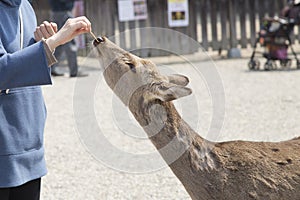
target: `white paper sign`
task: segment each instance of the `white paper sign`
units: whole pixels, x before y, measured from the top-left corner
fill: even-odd
[[[121,22],[135,20],[140,20],[147,19],[147,4],[146,0],[118,0],[118,7],[119,19]]]
[[[189,25],[189,13],[188,4],[188,0],[168,0],[168,18],[169,26],[172,27],[184,27]]]

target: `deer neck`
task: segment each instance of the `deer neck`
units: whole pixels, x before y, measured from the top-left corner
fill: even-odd
[[[172,163],[179,166],[174,167],[177,169],[180,168],[194,168],[191,170],[209,170],[215,167],[214,160],[209,156],[211,148],[213,144],[200,136],[182,119],[172,102],[158,102],[153,103],[152,105],[142,106],[143,105],[138,106],[129,104],[129,108],[139,123],[143,128],[154,145],[162,156],[164,160],[168,163],[172,170]],[[184,159],[185,161],[181,163],[180,159]],[[185,164],[189,162],[189,166]],[[139,104],[143,103],[141,100]]]

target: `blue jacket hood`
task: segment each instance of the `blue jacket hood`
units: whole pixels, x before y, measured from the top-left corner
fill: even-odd
[[[20,6],[22,0],[0,0],[2,2],[12,7],[15,7]]]

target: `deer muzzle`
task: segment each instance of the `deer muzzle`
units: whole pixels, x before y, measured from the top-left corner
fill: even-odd
[[[101,42],[102,44],[105,40],[105,38],[104,37],[99,37],[93,41],[93,44],[96,48]]]

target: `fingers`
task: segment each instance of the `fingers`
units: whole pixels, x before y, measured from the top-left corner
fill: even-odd
[[[74,23],[72,29],[73,27],[74,33],[75,35],[76,33],[76,35],[88,32],[90,32],[90,30],[91,30],[89,25],[82,21],[77,21],[79,22]]]
[[[57,31],[57,25],[54,23],[53,22],[49,23],[48,21],[44,21],[41,25],[36,28],[36,30],[34,34],[36,41],[40,41],[43,38],[47,39],[48,38],[55,34]]]
[[[84,22],[86,25],[86,30],[91,31],[91,23],[85,16],[81,16],[81,17],[74,18],[74,20],[80,22]]]
[[[50,22],[51,25],[55,33],[58,31],[58,27],[56,23],[52,22]]]
[[[79,30],[79,29],[84,32],[90,32],[91,30],[91,22],[84,16],[80,16],[82,17],[78,17],[70,19],[65,23],[71,26],[71,27],[77,29],[75,30]]]
[[[52,26],[48,21],[44,21],[40,26],[40,30],[45,38],[49,38],[51,36],[55,34],[55,32]]]
[[[58,32],[51,36],[51,37],[48,44],[55,48],[60,45],[62,45],[70,41],[75,37],[81,34],[90,32],[91,30],[91,24],[89,20],[84,16],[73,18],[68,19],[64,25]],[[42,35],[47,36],[51,35],[52,34],[51,30],[55,31],[57,29],[57,25],[55,23],[55,25],[50,23],[51,29],[47,29],[48,25],[49,24],[43,22],[44,26],[41,25],[39,31],[36,31],[38,36]]]

